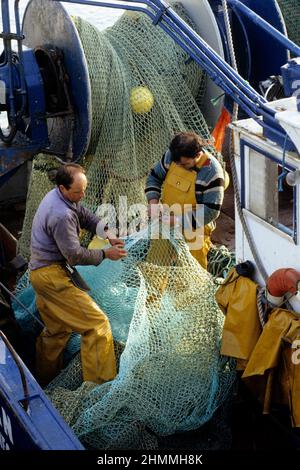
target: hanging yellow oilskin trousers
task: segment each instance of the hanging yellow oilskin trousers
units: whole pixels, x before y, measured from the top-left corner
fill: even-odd
[[[219,288],[216,294],[216,300],[226,316],[223,330],[221,354],[238,359],[238,369],[245,369],[242,377],[254,394],[263,404],[264,413],[269,413],[271,404],[278,403],[289,405],[293,426],[300,427],[300,353],[296,348],[300,346],[300,315],[293,312],[279,308],[273,309],[264,328],[261,328],[257,307],[257,284],[250,279],[239,275],[235,268],[231,268],[225,281]]]
[[[166,204],[170,207],[174,205],[178,207],[181,213],[176,213],[176,209],[174,212],[175,215],[180,215],[184,214],[183,210],[185,205],[190,205],[194,209],[197,205],[195,190],[195,186],[197,175],[196,170],[189,171],[172,162],[168,171],[163,185],[162,198],[162,203]],[[190,252],[201,265],[203,268],[207,269],[207,255],[211,245],[210,237],[212,230],[209,224],[203,228],[192,230],[187,239],[186,240],[190,247]],[[207,160],[208,156],[204,154],[197,166],[199,168],[204,165]],[[193,249],[192,245],[198,244],[197,249]]]
[[[216,299],[219,306],[226,315],[223,329],[221,354],[239,359],[243,361],[248,361],[251,355],[261,333],[261,327],[257,307],[257,284],[250,279],[238,274],[234,267],[229,272],[224,282],[219,288],[216,293]]]
[[[274,308],[271,313],[247,365],[242,377],[247,382],[248,386],[256,391],[260,388],[260,393],[264,406],[264,413],[269,413],[271,402],[277,402],[284,403],[289,405],[291,416],[292,426],[296,427],[300,427],[300,360],[298,348],[300,343],[300,317],[297,313],[280,308]]]
[[[38,379],[43,386],[48,383],[61,371],[63,351],[70,336],[73,331],[81,334],[81,358],[84,381],[91,381],[97,383],[112,380],[116,374],[116,367],[112,333],[109,322],[106,316],[88,294],[74,286],[62,266],[53,264],[30,272],[30,279],[36,294],[36,303],[45,326],[37,341],[36,362]]]

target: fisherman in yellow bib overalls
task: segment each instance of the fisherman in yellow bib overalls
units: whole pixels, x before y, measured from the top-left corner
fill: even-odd
[[[206,144],[197,134],[189,132],[181,132],[175,136],[171,142],[169,149],[151,171],[147,179],[145,193],[150,206],[150,215],[153,216],[159,209],[159,201],[170,208],[170,222],[171,226],[176,220],[182,226],[183,232],[191,253],[206,270],[207,266],[207,254],[211,246],[210,235],[213,229],[214,221],[219,215],[224,196],[224,171],[217,159],[203,149]]]
[[[106,381],[113,380],[116,374],[116,365],[112,332],[108,318],[105,314],[87,293],[85,288],[79,280],[69,275],[75,271],[71,266],[78,265],[98,265],[105,259],[118,260],[127,255],[123,241],[112,236],[109,231],[105,231],[105,223],[79,203],[84,196],[87,185],[85,171],[79,164],[67,163],[58,169],[56,176],[56,187],[46,194],[39,206],[33,219],[31,239],[30,280],[36,294],[36,304],[45,326],[37,340],[36,374],[41,385],[45,386],[61,371],[63,364],[63,351],[73,331],[81,334],[81,359],[83,380],[100,384]],[[112,246],[105,251],[96,249],[87,249],[81,246],[79,237],[80,229],[85,229],[93,234],[97,233],[108,240]]]

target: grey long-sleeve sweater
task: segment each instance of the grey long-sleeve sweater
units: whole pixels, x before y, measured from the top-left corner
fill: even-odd
[[[90,250],[85,248],[80,245],[79,236],[80,229],[86,229],[95,235],[99,218],[88,210],[79,204],[73,203],[65,199],[58,188],[53,188],[44,198],[41,202],[35,215],[32,226],[31,243],[31,256],[29,265],[29,269],[33,270],[56,263],[62,263],[65,261],[72,265],[99,265],[103,259],[103,252],[100,250]]]

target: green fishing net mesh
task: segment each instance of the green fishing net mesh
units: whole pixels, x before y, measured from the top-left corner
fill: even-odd
[[[73,335],[66,349],[68,366],[48,387],[47,392],[55,405],[86,447],[91,449],[116,448],[158,448],[167,436],[196,429],[215,418],[214,431],[218,448],[224,448],[225,437],[224,428],[219,425],[225,421],[216,415],[226,408],[235,377],[233,364],[219,354],[223,316],[214,299],[215,287],[212,276],[203,269],[191,255],[183,239],[158,237],[156,241],[139,231],[125,242],[129,256],[120,262],[105,261],[97,267],[77,267],[91,288],[91,295],[109,318],[114,336],[119,372],[114,381],[101,385],[82,383],[81,368],[79,356],[80,335]],[[159,28],[154,27],[145,15],[125,13],[113,27],[101,32],[80,18],[74,19],[83,47],[89,68],[92,96],[92,134],[88,153],[80,163],[86,168],[89,184],[83,204],[95,213],[101,203],[112,203],[118,209],[119,197],[126,195],[128,205],[145,202],[144,193],[145,179],[151,168],[167,148],[173,135],[179,131],[193,130],[206,139],[210,139],[210,133],[200,110],[206,82],[205,73]],[[54,157],[38,155],[34,160],[28,196],[25,219],[18,250],[29,259],[30,231],[34,214],[42,198],[53,186],[48,176],[59,164]],[[17,295],[33,314],[37,315],[34,293],[26,274],[17,288]],[[14,305],[16,316],[21,325],[35,339],[41,327],[18,306]],[[175,9],[196,29],[186,16],[183,8],[179,3]],[[139,103],[140,86],[146,94]],[[208,149],[221,160],[212,147]],[[216,264],[212,254],[211,267]]]
[[[205,120],[200,110],[206,82],[206,75],[173,40],[158,27],[155,27],[145,15],[136,13],[125,13],[111,28],[101,31],[80,18],[73,18],[81,40],[89,69],[92,97],[92,131],[90,144],[87,155],[80,163],[86,168],[89,183],[83,204],[94,212],[101,203],[112,203],[119,211],[119,196],[126,195],[128,206],[145,201],[144,191],[146,175],[166,150],[174,134],[179,131],[194,131],[207,140],[211,137]],[[34,160],[22,233],[19,242],[19,251],[25,258],[29,259],[30,233],[34,213],[44,195],[53,187],[47,177],[47,171],[60,164],[53,158],[39,154]],[[186,16],[182,6],[177,3],[176,10],[196,29],[192,22]],[[142,88],[153,96],[153,104],[151,108],[151,98],[140,94]],[[211,152],[221,158],[211,147]]]
[[[234,365],[219,353],[224,316],[218,307],[214,298],[216,287],[212,278],[191,255],[184,240],[172,234],[169,240],[164,235],[164,227],[155,227],[161,238],[150,239],[149,233],[139,232],[127,240],[128,257],[118,262],[106,260],[97,267],[79,265],[78,270],[91,288],[91,295],[108,316],[111,324],[119,360],[117,377],[114,381],[101,385],[83,383],[79,353],[63,372],[50,384],[46,390],[53,403],[73,429],[85,447],[92,449],[106,449],[135,448],[154,449],[158,447],[161,437],[196,429],[209,421],[220,407],[225,406],[235,380]],[[22,302],[30,306],[32,301],[32,291],[21,290]],[[219,435],[219,447],[225,444]],[[21,316],[15,308],[17,318],[22,322]],[[77,336],[77,352],[80,344]]]

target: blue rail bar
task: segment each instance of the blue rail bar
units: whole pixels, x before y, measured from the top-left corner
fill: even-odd
[[[2,0],[1,3],[2,20],[3,28],[3,32],[5,33],[9,33],[10,31],[10,22],[9,9],[9,5],[8,0]]]
[[[26,96],[27,96],[25,79],[24,68],[24,61],[22,45],[21,32],[20,22],[19,9],[19,1],[21,0],[15,0],[14,10],[15,14],[16,33],[19,38],[17,41],[20,71],[20,80],[21,86],[19,91],[19,95],[21,95],[22,103],[21,108],[18,112],[18,116],[22,116],[26,108]]]
[[[5,59],[8,63],[9,89],[8,97],[10,105],[9,120],[11,127],[10,131],[9,136],[5,137],[4,136],[0,128],[1,140],[9,142],[11,138],[13,138],[16,132],[15,126],[16,122],[15,101],[13,82],[13,70],[12,56],[11,39],[9,36],[11,32],[10,27],[10,22],[9,5],[8,0],[2,0],[1,7],[3,27],[3,33],[8,36],[3,38],[4,44],[5,55]]]
[[[6,57],[6,59],[9,63],[11,65],[9,69],[9,84],[10,88],[9,92],[9,97],[10,103],[14,110],[13,90],[12,85],[12,73],[11,50],[11,40],[6,38],[4,38],[4,42]],[[1,5],[3,26],[3,33],[9,35],[10,33],[10,22],[9,5],[8,0],[3,0]]]

